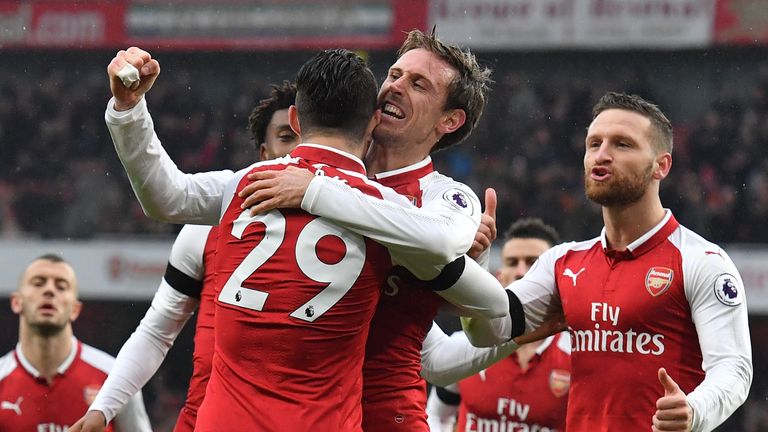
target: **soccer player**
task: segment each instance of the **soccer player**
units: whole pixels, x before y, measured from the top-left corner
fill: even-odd
[[[663,207],[659,195],[660,182],[668,176],[672,163],[672,125],[657,106],[634,95],[607,92],[593,108],[593,119],[587,132],[584,162],[586,198],[601,205],[605,227],[599,237],[586,241],[559,245],[542,255],[525,277],[510,286],[525,308],[527,321],[534,328],[551,305],[561,305],[573,339],[571,388],[568,405],[567,429],[573,431],[646,430],[649,426],[654,431],[710,431],[725,420],[746,400],[753,373],[744,286],[740,274],[724,250],[680,225],[669,210]],[[483,330],[501,337],[508,319],[486,322],[471,318],[465,322],[471,331]]]
[[[390,151],[378,149],[372,166],[384,167],[390,171],[377,177],[390,181],[422,206],[423,213],[415,212],[358,194],[349,194],[345,187],[327,176],[313,181],[317,195],[342,196],[343,202],[350,202],[343,214],[335,214],[334,221],[345,218],[349,228],[400,249],[399,254],[404,257],[424,254],[418,243],[426,238],[450,240],[458,244],[467,239],[466,248],[471,246],[478,224],[467,224],[466,220],[479,218],[479,202],[468,188],[434,172],[429,154],[431,150],[462,141],[475,125],[485,105],[489,70],[479,67],[471,54],[443,44],[433,36],[414,31],[409,36],[402,50],[403,54],[391,71],[379,94],[379,102],[384,112],[382,126],[375,131],[376,149],[397,146]],[[159,72],[159,64],[143,53],[131,59],[142,70],[142,83],[129,91],[114,87],[123,85],[114,79],[111,84],[116,97],[109,105],[106,116],[113,140],[136,193],[148,215],[170,221],[210,223],[217,220],[222,196],[221,185],[228,177],[220,172],[188,175],[179,172],[162,149],[154,133],[142,94],[149,88]],[[426,430],[424,383],[419,376],[421,343],[440,302],[433,294],[410,287],[403,290],[389,286],[389,297],[408,308],[423,307],[424,314],[415,319],[404,310],[391,318],[400,327],[407,325],[409,330],[400,332],[401,342],[386,340],[385,350],[371,354],[383,359],[394,353],[393,360],[385,365],[395,377],[382,376],[370,387],[378,400],[366,404],[366,414],[384,406],[384,422],[378,422],[373,415],[371,427]],[[411,270],[420,278],[428,279],[438,274],[445,262],[443,256]],[[400,269],[387,279],[408,284],[408,276]],[[437,222],[440,233],[425,235],[425,228]],[[121,68],[126,60],[119,55],[109,68]],[[471,295],[460,293],[458,303],[466,306]],[[507,298],[492,305],[506,307]],[[328,203],[321,199],[313,202],[321,206]],[[447,290],[439,293],[447,298],[452,293]],[[382,222],[389,232],[382,231]]]
[[[32,261],[22,273],[17,290],[11,295],[11,308],[19,317],[19,342],[15,350],[0,358],[0,424],[5,432],[63,432],[79,418],[98,392],[114,360],[110,355],[79,341],[74,337],[71,324],[79,315],[82,305],[77,296],[78,286],[74,269],[58,255],[46,254]],[[135,394],[110,425],[109,430],[129,432],[134,431],[152,431],[140,392]]]
[[[455,46],[444,44],[433,34],[412,31],[400,49],[398,60],[392,65],[379,93],[379,103],[382,110],[382,123],[374,130],[374,145],[366,161],[378,181],[412,197],[417,205],[427,209],[431,202],[453,198],[451,191],[434,192],[434,179],[441,175],[433,170],[429,154],[462,141],[476,125],[487,101],[487,87],[490,71],[478,65],[473,55]],[[364,365],[363,429],[368,432],[385,431],[428,431],[426,412],[426,384],[420,374],[423,344],[442,300],[424,287],[417,277],[402,268],[396,268],[387,280],[380,303],[371,326]],[[310,213],[332,218],[344,226],[354,230],[364,221],[379,224],[375,231],[380,231],[397,218],[392,216],[375,217],[362,205],[342,210],[330,205],[345,194],[343,186],[329,187],[330,179],[312,179],[301,172],[260,172],[250,178],[256,182],[245,188],[242,195],[259,190],[245,201],[254,213],[273,207],[299,206]],[[495,202],[495,195],[487,196],[486,205],[490,207],[488,198]]]
[[[564,431],[568,390],[570,382],[570,338],[567,331],[546,339],[522,345],[509,355],[478,374],[445,387],[433,387],[429,397],[427,411],[431,432],[452,431],[458,410],[458,431],[495,430],[513,430]],[[538,218],[526,218],[514,222],[505,235],[506,240],[502,249],[502,266],[499,272],[499,280],[505,285],[522,278],[540,255],[560,241],[557,232]]]
[[[210,374],[214,347],[214,265],[219,227],[187,225],[182,228],[173,246],[165,274],[152,305],[136,331],[124,345],[108,378],[82,422],[73,425],[70,431],[101,432],[104,426],[133,394],[143,387],[159,367],[172,344],[195,309],[199,308],[194,338],[193,369],[186,400],[177,420],[174,432],[193,432],[198,409],[203,399]],[[251,137],[263,161],[285,156],[299,143],[300,137],[292,130],[288,121],[288,108],[294,103],[296,95],[295,85],[284,82],[273,86],[269,97],[260,101],[248,117]]]

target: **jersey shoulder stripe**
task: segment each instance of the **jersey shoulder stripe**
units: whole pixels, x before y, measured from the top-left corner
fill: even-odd
[[[105,352],[91,346],[81,343],[82,349],[80,357],[84,362],[105,373],[108,374],[113,365],[115,360],[114,357]]]
[[[12,373],[16,369],[18,365],[14,355],[14,351],[10,351],[0,359],[0,380],[2,380]]]

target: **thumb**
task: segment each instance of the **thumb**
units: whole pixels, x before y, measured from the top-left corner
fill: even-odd
[[[658,376],[659,380],[664,388],[665,392],[665,396],[675,393],[680,391],[678,384],[669,376],[664,368],[660,368],[658,371]]]
[[[487,188],[485,191],[485,211],[484,213],[492,217],[496,221],[497,195],[495,189],[491,188]]]

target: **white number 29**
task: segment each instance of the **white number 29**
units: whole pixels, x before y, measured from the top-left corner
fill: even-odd
[[[340,300],[351,288],[361,273],[365,260],[365,244],[362,237],[341,228],[322,218],[316,218],[306,225],[299,234],[295,247],[295,257],[299,268],[307,278],[320,283],[328,283],[327,287],[289,315],[311,323],[321,316]],[[259,311],[263,309],[269,293],[264,291],[243,287],[242,283],[272,257],[279,249],[285,238],[286,218],[277,209],[252,217],[247,209],[234,221],[231,234],[236,238],[241,239],[246,227],[255,222],[262,222],[265,226],[264,238],[245,258],[232,274],[222,289],[218,298],[220,302]],[[344,243],[346,250],[345,256],[336,264],[327,264],[321,261],[317,255],[316,247],[319,241],[326,236],[336,237]]]

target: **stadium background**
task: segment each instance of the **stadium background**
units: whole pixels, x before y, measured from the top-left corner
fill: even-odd
[[[478,128],[464,144],[434,156],[439,170],[472,186],[479,196],[488,185],[499,191],[498,226],[503,231],[517,216],[538,216],[559,229],[565,240],[592,238],[601,228],[600,210],[583,197],[581,164],[584,132],[593,102],[606,90],[632,91],[660,104],[674,122],[676,139],[672,177],[662,184],[663,201],[683,224],[725,247],[740,269],[747,287],[754,356],[755,378],[748,402],[718,431],[768,431],[768,115],[768,6],[764,0],[411,0],[313,1],[307,0],[111,1],[0,1],[0,311],[0,351],[12,350],[17,337],[17,317],[10,312],[8,299],[26,262],[47,251],[62,253],[78,270],[85,310],[74,326],[79,339],[115,354],[142,317],[163,272],[177,226],[154,222],[143,216],[112,147],[102,116],[109,94],[105,70],[115,51],[135,44],[151,52],[161,62],[162,72],[148,99],[159,136],[176,162],[185,172],[242,167],[257,157],[245,128],[249,111],[272,83],[291,78],[315,49],[340,46],[364,53],[380,79],[393,61],[405,29],[436,27],[441,38],[472,48],[481,62],[495,69],[490,103]],[[171,430],[191,370],[192,322],[182,334],[160,372],[145,388],[145,398],[157,431]]]

